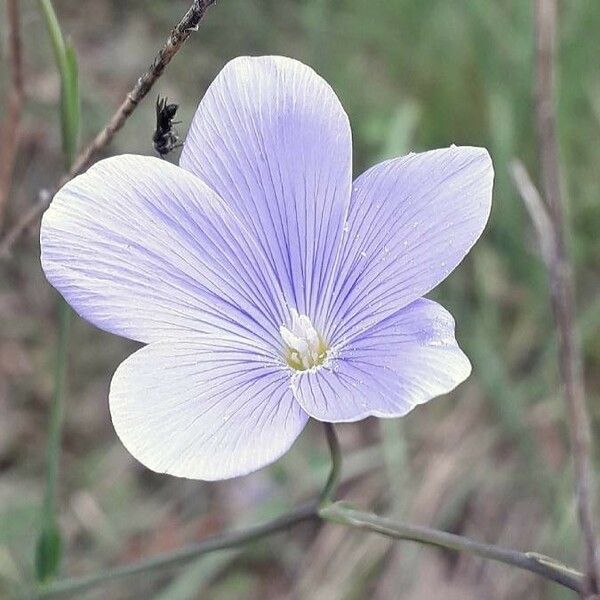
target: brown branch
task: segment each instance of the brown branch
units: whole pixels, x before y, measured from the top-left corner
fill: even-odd
[[[2,143],[0,147],[0,229],[1,231],[8,198],[11,187],[16,157],[18,151],[22,106],[24,98],[24,84],[22,60],[22,51],[20,31],[20,20],[18,0],[6,0],[6,20],[8,27],[8,57],[11,80],[6,111],[2,128]]]
[[[535,12],[535,61],[536,83],[535,111],[543,193],[547,202],[550,220],[552,224],[554,248],[549,266],[550,294],[559,343],[559,362],[568,418],[575,473],[578,516],[584,540],[586,564],[586,580],[582,596],[589,597],[597,593],[600,580],[600,571],[598,563],[591,484],[590,433],[590,421],[586,406],[580,345],[576,334],[573,274],[566,243],[566,224],[560,169],[554,92],[555,88],[555,70],[557,11],[557,0],[534,0]]]
[[[70,171],[61,178],[57,186],[48,193],[41,195],[36,204],[31,207],[6,235],[0,242],[0,257],[5,257],[9,255],[12,247],[18,239],[41,215],[47,207],[49,201],[60,187],[77,175],[81,173],[91,165],[96,157],[112,140],[116,133],[120,130],[142,100],[148,93],[192,32],[196,30],[208,7],[214,4],[216,0],[195,0],[181,20],[172,30],[164,45],[157,54],[148,70],[143,74],[101,131],[97,135],[82,151],[76,158]]]

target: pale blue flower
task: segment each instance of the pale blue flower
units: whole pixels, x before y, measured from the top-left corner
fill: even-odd
[[[450,391],[470,374],[470,363],[455,341],[453,317],[438,304],[422,298],[457,266],[481,234],[490,212],[493,171],[488,153],[482,148],[454,147],[399,158],[376,165],[353,182],[351,134],[347,116],[331,87],[308,67],[287,57],[236,58],[223,69],[201,101],[185,143],[179,167],[155,158],[127,155],[101,161],[58,191],[41,224],[42,265],[49,280],[81,316],[103,329],[147,344],[119,365],[110,388],[110,408],[116,431],[129,451],[152,470],[190,478],[221,479],[251,472],[277,459],[292,445],[310,417],[327,422],[355,421],[369,416],[398,417],[434,397]]]

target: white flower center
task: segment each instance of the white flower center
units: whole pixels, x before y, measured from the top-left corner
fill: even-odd
[[[325,343],[314,327],[308,316],[304,315],[299,315],[297,311],[293,309],[291,310],[292,320],[291,327],[281,326],[280,331],[281,335],[286,346],[286,360],[289,366],[296,370],[303,371],[321,365],[326,358],[328,349]]]

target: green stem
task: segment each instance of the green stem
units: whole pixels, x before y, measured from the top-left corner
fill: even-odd
[[[54,387],[51,402],[48,431],[46,477],[46,485],[41,516],[41,529],[36,548],[35,562],[37,581],[45,582],[54,576],[58,570],[61,556],[61,538],[56,519],[56,493],[61,449],[62,428],[65,398],[67,361],[71,315],[71,309],[61,298],[57,304],[58,318],[59,318],[55,360]]]
[[[59,22],[50,0],[39,0],[40,7],[43,15],[52,46],[55,61],[61,73],[66,71],[65,44]]]
[[[55,378],[54,388],[51,406],[47,448],[46,488],[43,511],[44,525],[54,524],[56,503],[56,486],[59,466],[64,403],[66,384],[66,374],[68,347],[71,317],[71,310],[62,297],[58,303],[58,331],[56,351]]]
[[[268,535],[283,531],[299,523],[317,518],[317,504],[313,502],[266,523],[250,527],[241,531],[216,535],[196,544],[189,545],[170,553],[163,554],[128,565],[85,577],[62,580],[41,589],[32,596],[33,600],[44,600],[54,598],[63,598],[78,594],[101,583],[151,571],[179,567],[195,559],[204,554],[250,543]]]
[[[342,459],[339,442],[333,424],[329,423],[324,423],[326,437],[331,457],[331,469],[326,483],[320,495],[320,506],[325,506],[333,502],[336,489],[341,473]]]
[[[51,406],[48,440],[46,480],[46,488],[42,513],[42,527],[36,550],[36,573],[39,581],[46,581],[55,575],[59,567],[61,552],[61,537],[56,521],[56,491],[60,458],[64,405],[71,310],[64,300],[60,299],[58,306],[58,327],[54,391]],[[61,95],[60,116],[64,163],[67,170],[71,167],[76,151],[80,124],[80,100],[78,86],[77,62],[74,48],[64,40],[58,19],[53,7],[51,0],[38,0],[53,49],[54,58],[61,81]]]
[[[412,541],[451,550],[461,551],[506,564],[535,573],[577,592],[581,591],[583,583],[583,574],[549,557],[531,552],[521,552],[475,541],[462,536],[424,527],[401,523],[369,513],[353,509],[340,503],[320,507],[319,516],[323,519],[355,528],[374,532],[394,539]]]
[[[65,42],[57,16],[52,4],[51,0],[38,0],[52,46],[55,61],[61,80],[61,104],[60,109],[62,136],[63,156],[66,171],[70,170],[75,157],[79,137],[80,123],[80,98],[78,84],[78,70],[75,50],[69,42]]]

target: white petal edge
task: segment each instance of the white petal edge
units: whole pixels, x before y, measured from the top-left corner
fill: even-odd
[[[116,432],[127,449],[135,458],[152,470],[180,477],[212,481],[226,479],[247,474],[274,462],[289,449],[306,424],[308,417],[297,403],[291,392],[289,370],[271,361],[260,350],[239,339],[213,339],[194,336],[174,341],[155,342],[137,351],[120,365],[112,379],[109,396],[112,419]]]

